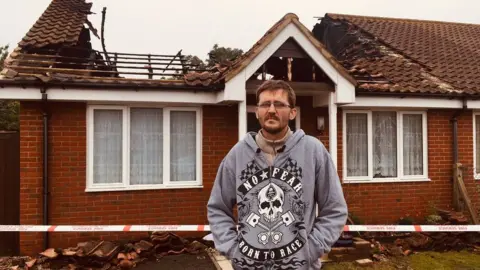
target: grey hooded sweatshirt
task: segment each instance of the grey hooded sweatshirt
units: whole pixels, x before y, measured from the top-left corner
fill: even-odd
[[[321,264],[319,258],[325,253],[329,251],[340,235],[347,220],[347,208],[338,175],[328,152],[319,140],[306,134],[300,129],[289,136],[284,145],[277,153],[271,166],[255,140],[256,133],[250,132],[230,150],[219,166],[218,171],[207,206],[208,218],[216,249],[231,260],[234,269],[321,269]],[[236,222],[233,208],[237,204],[238,218]],[[318,204],[318,217],[315,211]]]

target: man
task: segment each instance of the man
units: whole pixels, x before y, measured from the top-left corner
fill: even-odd
[[[319,257],[329,251],[340,235],[347,218],[347,208],[338,176],[329,154],[322,143],[316,138],[306,135],[303,130],[291,131],[287,123],[296,117],[297,112],[295,108],[296,97],[292,88],[285,81],[268,80],[258,88],[256,95],[257,102],[256,115],[261,127],[259,133],[251,132],[234,146],[220,164],[208,204],[208,218],[216,249],[230,259],[235,269],[321,269]],[[233,209],[236,203],[238,211],[238,230],[235,222]],[[317,205],[319,213],[316,217]]]

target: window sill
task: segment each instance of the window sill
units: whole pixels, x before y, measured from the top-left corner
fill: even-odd
[[[129,191],[148,190],[152,190],[173,189],[199,189],[203,188],[203,185],[195,185],[192,184],[188,185],[181,185],[159,186],[154,186],[150,185],[142,186],[117,187],[89,187],[85,189],[85,192],[99,192],[120,191]]]
[[[343,182],[344,184],[365,183],[365,184],[372,183],[392,183],[411,182],[429,182],[432,180],[428,178],[419,178],[417,179],[385,179],[365,180],[352,180],[344,179]]]

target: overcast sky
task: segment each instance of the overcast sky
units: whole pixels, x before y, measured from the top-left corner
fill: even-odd
[[[205,59],[210,48],[216,43],[222,46],[235,47],[247,50],[277,21],[288,12],[296,13],[307,28],[311,29],[318,20],[313,17],[320,17],[327,13],[336,13],[405,18],[450,21],[480,24],[480,1],[476,0],[331,0],[238,0],[190,0],[186,1],[176,0],[90,0],[93,4],[92,11],[97,14],[90,15],[90,19],[100,32],[102,7],[107,6],[107,13],[105,33],[107,50],[122,52],[162,54],[174,54],[182,48],[184,54],[193,54]],[[52,0],[0,0],[2,25],[0,29],[0,45],[10,44],[12,50],[44,11]],[[92,36],[94,48],[101,49],[99,40]]]

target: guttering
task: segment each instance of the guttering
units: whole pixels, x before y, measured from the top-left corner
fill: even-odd
[[[24,87],[28,86],[39,87],[43,87],[47,85],[50,87],[57,87],[64,88],[73,87],[78,88],[101,89],[131,90],[178,90],[201,91],[205,91],[210,92],[215,91],[224,90],[225,86],[224,84],[217,84],[209,86],[200,86],[178,85],[153,85],[129,83],[121,84],[104,83],[78,82],[54,82],[42,83],[36,80],[35,81],[15,80],[0,80],[0,87],[7,85],[15,85]]]
[[[422,97],[429,98],[434,97],[446,99],[466,99],[467,97],[471,100],[475,100],[480,98],[480,95],[471,94],[471,95],[458,94],[454,94],[426,93],[417,93],[389,92],[367,92],[361,91],[361,92],[357,90],[356,96],[393,96],[401,98],[410,97]]]
[[[49,192],[48,185],[49,187],[48,174],[48,115],[48,110],[47,105],[48,97],[46,92],[47,88],[46,86],[43,86],[40,91],[42,95],[42,103],[43,125],[43,225],[48,225],[49,219],[48,221],[49,206],[48,202],[49,198]],[[49,243],[48,232],[44,232],[44,250],[49,249]]]

